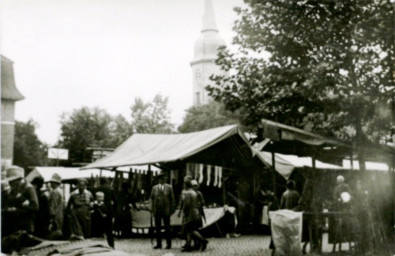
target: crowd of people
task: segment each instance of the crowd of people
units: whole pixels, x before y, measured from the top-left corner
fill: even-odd
[[[126,235],[131,231],[131,223],[130,212],[131,208],[138,209],[127,186],[122,186],[124,190],[119,192],[119,196],[116,196],[113,188],[107,179],[103,178],[97,188],[92,188],[90,192],[87,187],[88,181],[84,179],[78,180],[76,190],[71,193],[67,202],[65,201],[61,177],[55,172],[49,182],[44,182],[43,177],[36,177],[29,183],[24,177],[24,170],[16,165],[6,169],[6,176],[2,181],[1,201],[2,211],[2,239],[21,231],[31,234],[38,238],[53,240],[65,239],[78,240],[93,237],[106,237],[109,246],[114,247],[114,233]]]
[[[24,170],[16,165],[6,169],[6,178],[2,180],[1,202],[2,206],[2,239],[22,231],[35,236],[39,238],[53,240],[61,239],[80,240],[93,237],[105,237],[109,245],[114,248],[114,234],[128,236],[131,232],[131,209],[139,210],[133,199],[126,183],[122,184],[120,193],[116,195],[112,186],[106,178],[102,179],[99,187],[88,190],[88,181],[84,179],[78,179],[76,186],[76,190],[72,191],[66,203],[63,191],[61,187],[62,181],[61,177],[55,173],[47,184],[42,177],[35,177],[30,184],[24,177]],[[186,176],[183,190],[180,197],[180,204],[179,216],[182,215],[183,233],[186,243],[182,251],[202,250],[206,249],[208,241],[200,235],[198,229],[202,226],[204,201],[203,195],[198,190],[198,182]],[[166,248],[171,248],[172,236],[170,226],[170,217],[176,210],[176,203],[172,186],[166,183],[166,176],[161,174],[157,176],[158,184],[152,187],[149,202],[149,209],[152,214],[157,242],[153,249],[162,248],[162,222],[165,229]]]
[[[71,193],[69,199],[65,203],[63,191],[61,187],[62,181],[61,177],[55,173],[46,185],[41,177],[37,177],[30,183],[23,178],[24,169],[14,166],[6,169],[6,179],[2,180],[1,204],[2,208],[2,238],[22,230],[41,238],[53,240],[58,239],[80,240],[92,237],[105,237],[109,245],[114,248],[114,235],[129,235],[131,231],[131,209],[139,210],[135,203],[126,183],[122,184],[120,193],[116,195],[112,186],[107,179],[102,179],[99,186],[90,191],[87,187],[87,180],[81,179],[77,181],[77,189]],[[155,231],[156,243],[153,249],[162,249],[162,237],[166,240],[166,249],[172,248],[171,217],[178,207],[178,217],[182,218],[181,234],[186,242],[181,251],[186,252],[197,250],[204,251],[207,247],[208,241],[199,231],[205,220],[204,210],[205,202],[203,195],[198,189],[200,184],[189,176],[185,176],[180,198],[180,202],[176,202],[172,186],[166,183],[167,177],[161,173],[157,177],[158,184],[153,186],[150,195],[148,208],[152,215],[152,230]],[[283,209],[297,211],[312,212],[316,211],[312,197],[312,185],[311,180],[307,175],[301,196],[297,191],[293,180],[289,180],[286,184],[286,189],[279,201],[271,190],[259,191],[261,212],[262,223],[270,227],[268,212]],[[345,182],[343,176],[337,176],[337,186],[334,188],[332,210],[336,212],[343,212],[350,211],[349,202],[351,197],[359,197],[351,194],[351,189]],[[344,217],[337,217],[334,223],[336,238],[344,235],[349,228]],[[313,237],[304,238],[304,242],[310,241],[313,249],[317,245],[319,234],[310,233]],[[310,227],[321,224],[307,214],[303,222]],[[272,239],[269,248],[276,250]],[[342,240],[337,239],[334,245]],[[162,224],[165,231],[162,234]],[[303,234],[310,234],[304,230]]]

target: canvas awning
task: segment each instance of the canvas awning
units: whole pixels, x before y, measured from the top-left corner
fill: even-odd
[[[115,172],[107,170],[92,169],[81,171],[81,167],[70,167],[48,166],[43,167],[36,167],[26,176],[26,180],[30,182],[36,177],[42,177],[46,183],[51,179],[53,174],[57,173],[62,179],[62,181],[68,181],[78,179],[87,179],[93,177],[99,176],[111,178],[115,178]],[[121,168],[116,171],[126,172],[125,173],[123,178],[127,178],[128,172],[130,171],[134,173],[148,173],[148,166],[144,165],[145,166],[133,166]],[[155,174],[161,171],[157,168],[152,166],[151,170]]]
[[[313,167],[312,161],[313,161],[311,157],[299,157],[295,155],[287,155],[283,154],[275,153],[275,168],[278,173],[287,180],[289,179],[291,175],[295,168],[306,167]],[[352,168],[349,160],[343,160],[342,165],[336,165],[316,160],[315,165],[317,170],[323,169],[328,170],[359,170],[359,166],[358,161],[354,161]],[[366,171],[389,171],[389,167],[386,163],[373,162],[366,162]],[[272,166],[272,154],[273,153],[269,152],[262,151],[258,153]]]
[[[181,161],[194,157],[197,162],[205,164],[222,165],[228,160],[228,164],[242,162],[248,165],[257,161],[262,165],[266,165],[264,159],[258,155],[254,157],[249,143],[237,125],[230,125],[228,126],[220,127],[197,132],[182,134],[134,134],[114,151],[113,153],[97,161],[82,168],[82,169],[101,168],[114,168],[123,166],[149,164],[157,164]]]
[[[341,141],[334,138],[325,137],[317,134],[290,126],[268,120],[262,118],[261,127],[263,130],[262,136],[271,142],[263,145],[260,150],[292,155],[314,157],[325,162],[335,163],[341,165],[341,160],[352,155],[354,159],[358,158],[357,154],[360,149],[351,143]],[[395,160],[395,148],[389,146],[369,143],[362,149],[365,153],[364,158],[366,161],[379,162],[385,162],[391,166]]]

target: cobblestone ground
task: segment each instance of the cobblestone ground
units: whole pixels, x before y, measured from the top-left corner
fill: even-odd
[[[236,238],[209,238],[209,243],[206,251],[202,252],[181,252],[181,248],[185,241],[177,238],[173,240],[172,249],[166,249],[156,250],[152,249],[153,246],[149,238],[142,238],[120,239],[116,240],[115,249],[129,253],[134,256],[175,256],[180,255],[223,256],[270,256],[272,251],[268,249],[270,241],[270,236],[266,235],[243,235]],[[323,239],[322,255],[357,255],[349,252],[349,245],[345,243],[342,244],[343,252],[338,252],[332,253],[332,244],[328,244],[328,238],[327,234],[324,234]],[[307,251],[309,251],[309,246],[307,246]],[[167,244],[163,241],[164,246]],[[316,254],[307,254],[310,255],[318,255]]]
[[[250,236],[248,235],[235,238],[209,238],[209,243],[205,252],[198,251],[188,252],[181,252],[181,248],[185,241],[180,239],[173,239],[172,249],[166,249],[156,250],[152,249],[153,246],[149,238],[142,238],[124,239],[116,240],[115,249],[130,253],[135,256],[167,256],[188,255],[217,256],[269,256],[271,250],[267,249],[270,242],[270,236],[260,236],[256,235]]]

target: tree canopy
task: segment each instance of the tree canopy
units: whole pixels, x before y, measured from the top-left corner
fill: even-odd
[[[125,118],[119,115],[117,116],[113,116],[109,114],[104,110],[99,108],[93,108],[84,107],[75,110],[71,113],[63,113],[61,117],[61,138],[57,144],[57,146],[65,148],[69,150],[69,156],[68,165],[91,162],[92,152],[93,151],[87,150],[92,147],[103,148],[114,148],[118,146],[128,138],[132,133],[131,127]]]
[[[368,141],[378,141],[380,137],[388,133],[391,121],[391,109],[394,99],[395,88],[393,79],[394,33],[393,4],[388,0],[317,1],[313,0],[245,0],[246,7],[236,8],[239,18],[235,23],[234,29],[237,33],[234,42],[240,51],[236,54],[225,48],[221,49],[216,62],[228,74],[212,77],[216,85],[207,87],[210,96],[225,105],[227,109],[240,111],[244,117],[243,122],[253,129],[259,127],[260,119],[265,118],[294,126],[309,129],[323,134],[353,141],[360,145]],[[269,58],[263,58],[268,52]]]
[[[132,126],[134,133],[169,133],[173,132],[174,126],[170,121],[170,111],[167,106],[168,102],[168,98],[158,94],[154,97],[152,102],[145,102],[140,98],[135,98],[134,103],[131,108]]]
[[[44,165],[46,162],[46,158],[47,146],[41,142],[35,132],[38,125],[34,120],[31,119],[25,122],[16,121],[15,125],[15,129],[13,161],[14,164],[23,167],[27,172],[29,167]]]
[[[215,101],[211,101],[210,103],[203,105],[197,106],[193,106],[186,110],[186,115],[182,124],[178,127],[178,131],[182,133],[194,132],[227,125],[240,123],[237,116],[229,111],[225,110],[224,106]]]

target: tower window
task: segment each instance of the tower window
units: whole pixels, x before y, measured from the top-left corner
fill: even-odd
[[[200,69],[196,69],[195,73],[195,77],[197,78],[201,78],[201,73]]]
[[[201,93],[200,92],[196,92],[196,105],[200,105],[201,103]]]

